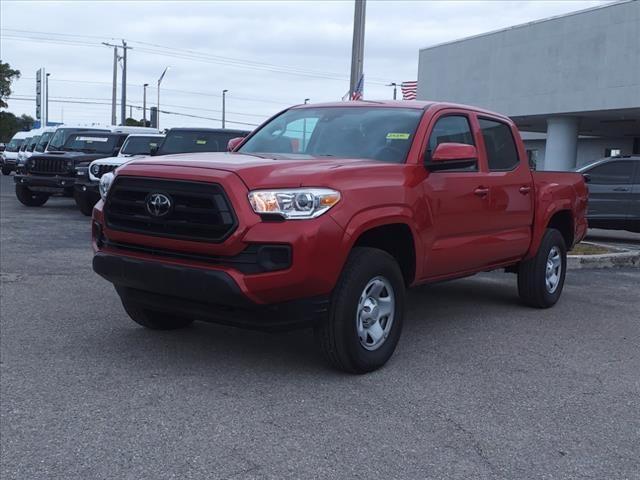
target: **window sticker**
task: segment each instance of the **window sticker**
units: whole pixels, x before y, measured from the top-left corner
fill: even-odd
[[[109,138],[101,137],[89,137],[83,136],[81,137],[77,137],[76,136],[75,141],[96,142],[107,142]]]
[[[410,133],[388,133],[386,137],[387,140],[408,140],[410,137]]]
[[[197,139],[196,142],[197,145],[206,145],[207,141],[206,139]]]

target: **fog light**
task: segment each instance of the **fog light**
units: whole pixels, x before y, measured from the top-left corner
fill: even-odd
[[[291,264],[291,247],[287,245],[270,245],[266,246],[261,246],[258,251],[257,258],[257,262],[264,271],[269,271],[282,270],[288,268]]]
[[[87,189],[86,186],[82,186],[82,190],[84,193]]]

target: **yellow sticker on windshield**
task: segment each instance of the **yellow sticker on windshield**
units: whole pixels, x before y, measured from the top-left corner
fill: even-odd
[[[198,139],[197,141],[196,139],[196,144],[200,145],[204,145],[208,142],[206,140],[202,139]]]
[[[386,137],[387,140],[408,140],[410,136],[410,133],[388,133]]]

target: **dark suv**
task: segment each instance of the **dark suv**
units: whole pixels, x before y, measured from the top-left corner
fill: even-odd
[[[578,168],[577,171],[584,174],[588,178],[589,198],[589,206],[587,216],[590,227],[609,229],[627,230],[640,233],[640,155],[628,156],[607,157]]]
[[[22,174],[15,175],[16,190],[16,196],[20,202],[27,206],[41,206],[48,200],[51,195],[58,194],[69,197],[73,196],[74,185],[76,181],[76,171],[77,167],[88,165],[92,160],[116,155],[128,135],[127,133],[105,133],[93,131],[87,131],[70,135],[59,151],[52,151],[33,156],[26,161]]]

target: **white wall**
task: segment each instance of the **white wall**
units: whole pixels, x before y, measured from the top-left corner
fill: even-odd
[[[419,57],[417,98],[421,100],[449,101],[479,106],[511,116],[548,115],[558,113],[640,108],[640,0],[626,3],[615,3],[602,7],[511,28],[420,50]]]
[[[606,148],[618,148],[622,150],[621,155],[631,155],[633,147],[633,138],[609,138],[605,139],[599,138],[581,138],[578,140],[577,167],[604,157]],[[538,150],[537,156],[538,160],[537,169],[540,170],[544,169],[545,147],[546,139],[536,139],[534,140],[523,140],[527,150]]]

